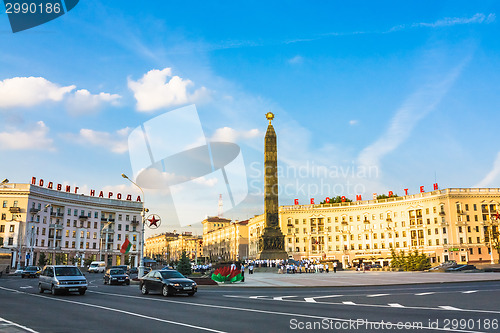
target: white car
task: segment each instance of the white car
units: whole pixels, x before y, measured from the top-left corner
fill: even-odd
[[[27,267],[21,266],[15,270],[14,275],[21,275],[25,269]]]

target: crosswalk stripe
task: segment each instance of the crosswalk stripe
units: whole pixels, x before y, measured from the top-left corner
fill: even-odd
[[[313,298],[304,298],[305,301],[308,302],[316,303],[315,299]]]
[[[267,297],[265,296],[251,296],[248,298],[253,299],[257,299],[261,297]]]
[[[425,292],[421,293],[415,294],[417,296],[421,296],[434,294],[436,292]]]
[[[476,293],[478,290],[473,290],[469,291],[465,291],[461,293],[465,294]]]
[[[392,307],[403,308],[404,308],[404,306],[398,303],[389,303],[388,305]]]
[[[367,297],[374,297],[387,296],[391,294],[373,294],[371,295],[367,295]]]
[[[461,309],[451,306],[440,306],[438,307],[446,310],[461,310]]]
[[[341,303],[344,303],[342,304],[349,305],[355,305],[357,304],[351,301],[345,301]]]

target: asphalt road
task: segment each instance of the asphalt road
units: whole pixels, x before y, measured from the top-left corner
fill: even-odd
[[[500,332],[500,282],[485,282],[396,286],[357,287],[287,288],[241,288],[202,286],[194,297],[181,296],[167,297],[153,294],[142,296],[137,285],[125,286],[103,285],[101,275],[88,275],[90,283],[88,293],[83,296],[76,294],[52,296],[48,293],[39,294],[37,290],[37,279],[22,279],[18,277],[5,277],[0,279],[0,332],[195,332],[199,331],[216,332],[289,332],[311,329],[339,332],[398,332],[411,331]]]

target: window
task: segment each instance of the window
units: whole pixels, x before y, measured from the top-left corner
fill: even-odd
[[[13,237],[9,237],[8,240],[8,245],[12,246],[13,244]]]
[[[97,222],[94,222],[94,229],[97,229]]]
[[[13,206],[14,207],[18,207],[18,201],[14,201]]]
[[[97,234],[95,231],[93,234],[93,239],[97,239]]]
[[[67,219],[67,225],[66,223],[67,227],[70,227],[70,221],[71,220]]]
[[[4,233],[5,231],[5,225],[0,225],[0,232]]]
[[[5,208],[7,208],[7,200],[4,200],[3,203],[2,207]]]
[[[66,237],[69,237],[69,232],[71,231],[67,230],[66,231]],[[67,247],[67,246],[66,245],[66,247]]]
[[[443,230],[443,234],[446,234],[446,228],[444,226]]]
[[[119,214],[118,217],[118,221],[121,221],[122,219],[122,214]]]
[[[73,222],[73,227],[77,227],[77,223],[75,219]]]
[[[75,241],[73,241],[72,244],[72,248],[75,248]]]
[[[1,214],[1,219],[4,220],[6,220],[6,214],[4,213]]]
[[[94,218],[98,218],[98,212],[96,212],[98,211],[94,212]]]
[[[130,220],[130,216],[128,215],[126,215],[126,219],[124,220],[129,221]]]
[[[430,211],[429,208],[426,208],[426,214],[429,214]]]
[[[84,238],[84,231],[80,231],[80,238]]]
[[[121,234],[118,234],[117,240],[120,241],[121,239]],[[289,242],[291,242],[291,238],[289,238]]]
[[[14,225],[10,225],[9,230],[9,232],[14,232],[15,230],[15,226]]]
[[[118,224],[118,231],[121,231],[122,229],[122,225],[120,224]]]
[[[74,229],[72,232],[72,238],[76,238],[76,232]]]
[[[459,233],[460,233],[464,232],[462,230],[462,226],[459,226],[458,230],[459,228]]]
[[[77,216],[78,212],[78,210],[76,209],[74,209],[74,214],[72,215]]]
[[[72,209],[68,208],[67,213],[68,216],[71,215],[71,210]],[[66,245],[66,247],[67,247],[67,246]]]
[[[129,231],[129,225],[125,225],[125,231]],[[305,230],[304,228],[304,232],[305,234]]]
[[[481,255],[482,253],[481,248],[478,248],[478,254]]]
[[[137,241],[137,235],[133,235],[133,240],[134,242]]]

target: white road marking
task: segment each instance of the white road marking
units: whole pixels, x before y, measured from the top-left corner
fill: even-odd
[[[208,328],[207,327],[197,326],[180,322],[177,322],[158,318],[139,314],[131,312],[93,304],[74,301],[64,299],[47,297],[47,296],[37,294],[23,293],[23,294],[35,297],[38,297],[54,301],[58,301],[68,303],[90,307],[101,309],[124,314],[161,322],[182,326],[207,331],[219,333],[226,333],[226,332]],[[0,287],[3,290],[12,291],[16,292],[17,291],[12,289]]]
[[[311,302],[314,303],[317,301],[314,299],[325,298],[342,297],[345,295],[326,295],[324,296],[319,296],[307,298],[305,298],[303,299],[307,302]]]
[[[435,292],[422,292],[424,293],[413,294],[416,296],[421,296],[435,294]]]
[[[357,305],[357,304],[351,301],[345,301],[341,303],[344,303],[342,304],[349,305]]]
[[[371,295],[367,295],[367,297],[379,297],[384,296],[388,296],[391,294],[373,294]]]
[[[440,306],[438,307],[446,310],[462,311],[464,310],[451,306]]]
[[[267,297],[265,296],[251,296],[248,298],[253,299],[257,299],[261,297]]]
[[[38,332],[32,329],[25,326],[21,325],[0,317],[0,324],[4,323],[4,322],[8,324],[8,325],[15,326],[15,327],[23,329],[29,332],[35,333],[39,333]],[[1,326],[5,326],[7,325],[3,325]]]
[[[273,300],[277,300],[281,301],[285,298],[289,298],[296,297],[298,296],[282,296],[280,297],[273,297]]]
[[[387,304],[391,307],[400,308],[404,308],[404,306],[398,303],[389,303]]]
[[[478,292],[478,290],[470,290],[472,291],[467,291],[461,292],[464,294],[469,294]]]
[[[22,289],[30,289],[34,287],[31,286],[23,286],[18,288]]]

